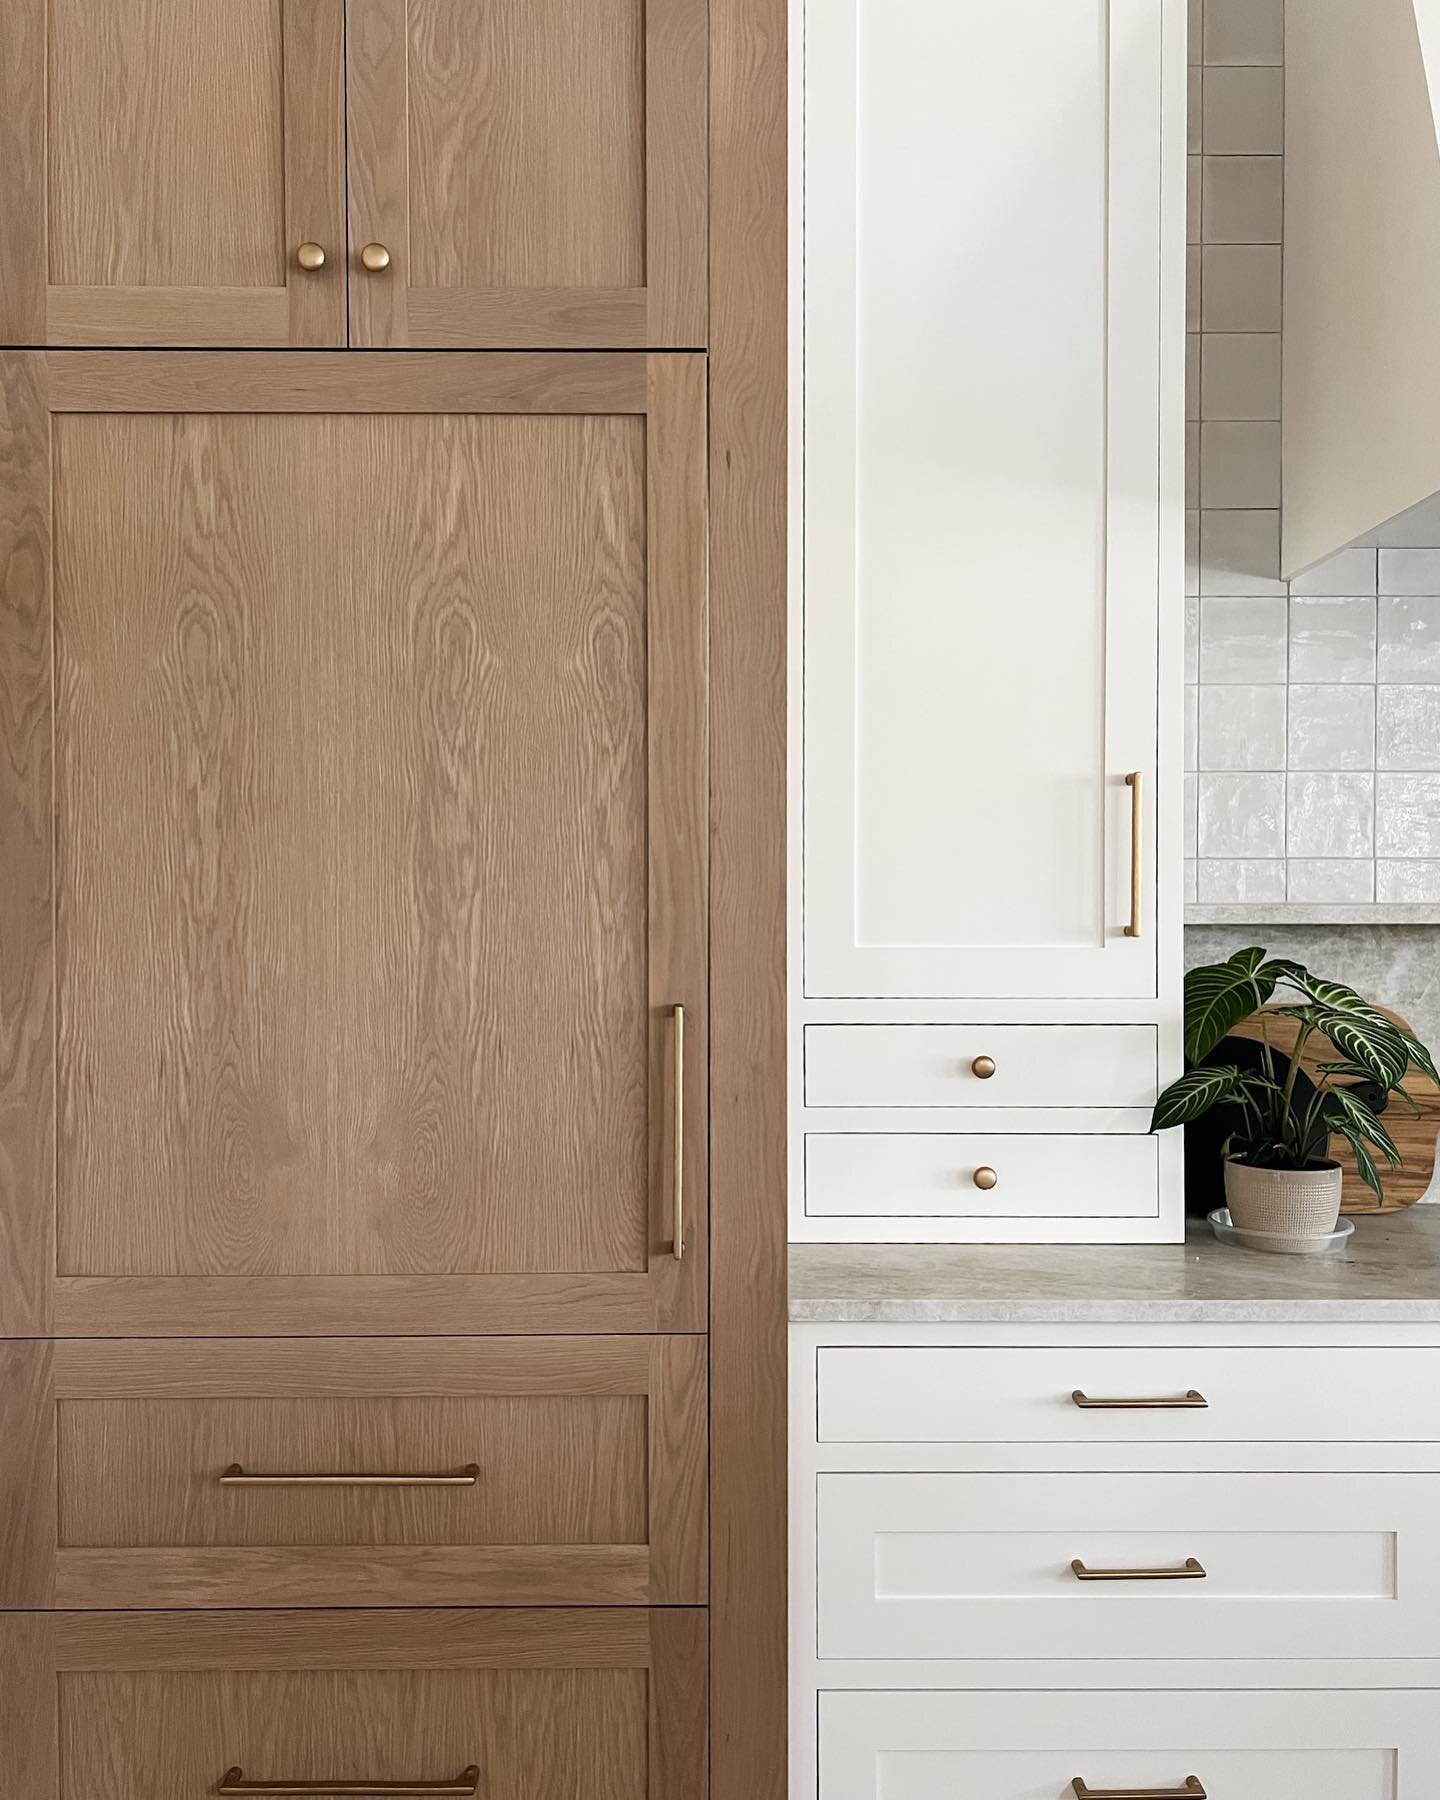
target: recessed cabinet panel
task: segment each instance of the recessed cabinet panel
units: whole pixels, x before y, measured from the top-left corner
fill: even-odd
[[[804,1100],[810,1108],[1130,1108],[1151,1111],[1156,1097],[1157,1033],[1153,1026],[1072,1026],[916,1025],[807,1026],[804,1035]]]
[[[372,346],[699,346],[706,340],[706,0],[487,0],[348,0],[352,342]]]
[[[1157,763],[1158,604],[1178,604],[1179,569],[1160,568],[1161,0],[1020,0],[1001,6],[946,0],[821,0],[806,15],[804,355],[805,813],[805,993],[817,996],[1144,997],[1156,994],[1154,779]]]
[[[53,871],[36,859],[29,880],[54,886],[56,1132],[53,1259],[0,1267],[0,1289],[60,1279],[62,1330],[155,1333],[632,1329],[703,1319],[706,1109],[704,372],[698,358],[416,358],[131,358],[102,354],[48,362],[49,416],[32,412],[26,478],[48,490],[53,533]],[[33,969],[50,955],[44,913],[26,910]],[[7,1189],[7,1204],[30,1215],[40,1202],[28,1187]],[[26,565],[43,608],[45,557]]]
[[[0,218],[0,341],[14,344],[341,345],[345,342],[344,143],[343,60],[344,0],[234,0],[198,6],[194,0],[7,0],[4,67],[0,69],[0,163],[6,171]]]
[[[996,1800],[1070,1800],[1074,1793],[1102,1793],[1245,1800],[1426,1800],[1440,1788],[1440,1730],[1434,1694],[1354,1692],[1101,1692],[1078,1693],[829,1693],[820,1695],[820,1800],[950,1800],[972,1793]]]

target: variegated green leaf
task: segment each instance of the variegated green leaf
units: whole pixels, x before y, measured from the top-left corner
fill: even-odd
[[[1440,1073],[1430,1050],[1410,1033],[1402,1028],[1400,1032],[1401,1038],[1407,1049],[1411,1062],[1429,1079],[1440,1087]]]
[[[1186,1054],[1191,1063],[1201,1063],[1238,1023],[1266,1004],[1274,991],[1274,980],[1263,976],[1264,950],[1256,948],[1242,950],[1225,963],[1192,969],[1185,978],[1185,1016]]]
[[[1338,1119],[1335,1123],[1335,1133],[1346,1139],[1355,1155],[1357,1168],[1362,1178],[1377,1196],[1383,1200],[1383,1185],[1379,1170],[1362,1135],[1345,1121]]]
[[[1229,1065],[1194,1069],[1181,1076],[1162,1093],[1157,1102],[1152,1119],[1151,1130],[1158,1131],[1181,1125],[1201,1116],[1216,1105],[1234,1095],[1242,1079],[1241,1070]]]
[[[1326,1115],[1337,1130],[1342,1120],[1381,1150],[1392,1168],[1400,1168],[1402,1160],[1398,1149],[1380,1119],[1347,1089],[1331,1090],[1326,1103]]]

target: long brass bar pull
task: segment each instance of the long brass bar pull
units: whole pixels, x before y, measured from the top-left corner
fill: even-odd
[[[677,1262],[683,1260],[685,1252],[684,1179],[685,1143],[685,1116],[684,1097],[685,1075],[685,1006],[678,1004],[673,1007],[673,1157],[672,1180],[673,1224],[673,1253]]]
[[[1117,1582],[1122,1581],[1168,1581],[1201,1580],[1207,1578],[1207,1572],[1197,1559],[1190,1557],[1181,1568],[1153,1569],[1090,1569],[1079,1559],[1072,1561],[1071,1567],[1076,1579],[1083,1581]]]
[[[1143,910],[1142,853],[1144,818],[1143,772],[1135,771],[1125,777],[1126,785],[1131,789],[1131,877],[1130,922],[1125,929],[1125,936],[1136,940],[1143,935]]]
[[[1207,1800],[1206,1790],[1197,1776],[1190,1775],[1179,1788],[1110,1789],[1100,1790],[1089,1788],[1081,1777],[1074,1778],[1071,1789],[1078,1800]]]
[[[409,1797],[413,1800],[435,1800],[439,1797],[449,1797],[453,1800],[471,1800],[478,1793],[480,1773],[478,1765],[470,1765],[454,1780],[427,1781],[342,1781],[314,1780],[278,1781],[246,1780],[240,1767],[230,1767],[222,1777],[217,1790],[219,1796],[259,1796],[282,1797],[322,1796],[393,1800],[397,1797]]]
[[[228,1465],[218,1479],[222,1487],[262,1488],[267,1487],[383,1487],[387,1488],[472,1487],[477,1486],[480,1476],[480,1465],[472,1463],[452,1473],[267,1473],[246,1471],[239,1463]]]
[[[1091,1398],[1081,1390],[1073,1391],[1071,1397],[1073,1404],[1080,1409],[1114,1410],[1165,1410],[1208,1409],[1209,1401],[1196,1390],[1190,1389],[1182,1396],[1173,1397],[1109,1398]]]

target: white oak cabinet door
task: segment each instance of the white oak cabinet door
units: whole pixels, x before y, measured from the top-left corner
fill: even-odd
[[[1430,1800],[1440,1789],[1440,1711],[1433,1694],[1414,1692],[1174,1692],[1000,1693],[846,1692],[820,1695],[820,1800],[1069,1800],[1075,1793],[1124,1793],[1214,1800]]]
[[[1161,92],[1173,48],[1183,57],[1183,11],[1162,0],[945,0],[809,0],[805,20],[804,513],[805,994],[818,997],[1153,998],[1157,993],[1155,812],[1161,607],[1180,608],[1178,534],[1161,523],[1169,296],[1171,166]]]

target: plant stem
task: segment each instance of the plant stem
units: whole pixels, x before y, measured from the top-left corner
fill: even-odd
[[[1303,1021],[1291,1057],[1290,1065],[1279,1104],[1281,1142],[1290,1142],[1289,1130],[1294,1124],[1292,1108],[1294,1090],[1300,1069],[1304,1050],[1314,1028]],[[1293,1146],[1296,1157],[1303,1155],[1303,1140]]]

